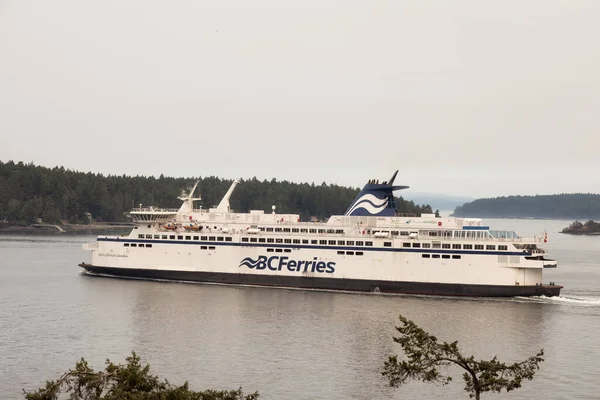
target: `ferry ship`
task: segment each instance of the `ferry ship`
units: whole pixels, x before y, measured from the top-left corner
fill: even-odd
[[[134,209],[128,214],[135,226],[127,236],[98,236],[95,242],[83,244],[84,250],[91,251],[91,261],[79,264],[87,273],[114,277],[313,289],[447,296],[498,297],[527,296],[559,296],[562,286],[542,281],[544,268],[557,268],[557,261],[548,258],[541,244],[547,242],[547,235],[531,238],[520,237],[513,231],[492,230],[476,218],[443,218],[430,213],[414,217],[398,214],[393,193],[409,186],[394,186],[397,170],[388,181],[369,180],[343,215],[333,215],[325,222],[301,222],[298,214],[278,214],[274,205],[270,213],[258,209],[244,213],[231,211],[229,200],[238,182],[234,180],[219,204],[212,208],[193,208],[202,198],[193,196],[198,184],[177,198],[183,201],[179,209],[162,209],[148,206]]]

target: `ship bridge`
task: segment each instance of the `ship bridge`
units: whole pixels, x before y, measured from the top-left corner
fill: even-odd
[[[159,223],[171,221],[175,219],[178,213],[178,209],[166,209],[151,207],[141,207],[132,209],[128,215],[128,219],[129,217],[133,223],[146,223],[159,222]]]

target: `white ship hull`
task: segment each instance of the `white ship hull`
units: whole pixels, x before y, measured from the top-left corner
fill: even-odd
[[[256,245],[250,246],[237,242],[226,243],[220,242],[139,240],[117,237],[102,237],[93,245],[88,247],[92,252],[92,263],[80,265],[90,272],[124,277],[254,285],[357,291],[379,291],[383,293],[397,293],[472,296],[515,296],[558,295],[561,286],[541,284],[544,261],[526,259],[523,253],[497,254],[486,252],[423,249],[416,251],[412,249],[374,247],[370,249],[344,246],[332,246],[325,248],[314,246]],[[441,257],[431,259],[434,254]],[[133,242],[138,246],[130,247]]]

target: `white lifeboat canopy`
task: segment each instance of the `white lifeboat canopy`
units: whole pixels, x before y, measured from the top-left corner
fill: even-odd
[[[374,237],[378,238],[382,238],[389,237],[389,232],[385,231],[379,231],[374,233]]]

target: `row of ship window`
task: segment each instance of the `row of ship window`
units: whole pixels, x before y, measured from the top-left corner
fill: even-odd
[[[267,248],[266,250],[267,252],[286,253],[290,253],[292,250],[288,248]],[[362,256],[364,253],[361,251],[337,251],[338,256],[339,255],[351,255]]]
[[[374,246],[372,241],[329,240],[274,238],[250,237],[241,237],[242,243],[272,243],[295,244],[310,244],[348,246]],[[402,242],[402,248],[425,248],[462,250],[496,250],[496,245],[444,243],[436,243]],[[214,241],[219,241],[232,242],[232,236],[207,236],[175,235],[163,235],[139,234],[137,238],[144,239],[166,239]],[[503,251],[509,250],[507,245],[497,245],[498,250]],[[392,247],[392,242],[383,242],[384,247]],[[291,229],[289,228],[276,228],[279,229]]]
[[[468,250],[489,250],[496,251],[496,245],[490,245],[474,244],[438,243],[433,243],[403,242],[403,247],[406,248],[412,247],[413,248],[425,248],[446,249],[461,250],[459,249]],[[498,245],[497,247],[500,251],[504,250],[504,251],[508,250],[508,245]]]
[[[432,237],[463,238],[485,238],[489,237],[489,233],[487,231],[455,230],[433,230],[428,232],[428,236]],[[327,229],[305,228],[284,228],[262,227],[257,228],[263,232],[285,232],[298,233],[339,234],[343,234],[345,233],[343,229]],[[401,231],[395,230],[389,231],[373,229],[367,229],[367,234],[384,233],[394,236],[409,236],[411,231]]]
[[[338,256],[339,255],[351,255],[362,256],[364,253],[361,251],[337,251]],[[278,248],[272,249],[274,248],[267,248],[266,251],[269,252],[273,252],[280,253],[282,252],[287,253],[291,252],[291,249],[283,248],[285,249]]]
[[[298,233],[339,234],[343,234],[346,232],[342,229],[327,229],[305,228],[299,228],[259,227],[258,229],[263,232],[285,232]],[[428,232],[429,236],[459,237],[478,238],[487,237],[488,233],[485,231],[467,231],[436,230]],[[401,231],[395,230],[389,231],[373,229],[367,229],[367,233],[384,233],[389,234],[392,236],[409,236],[411,231]]]
[[[332,245],[361,246],[373,246],[373,241],[352,241],[338,240],[294,239],[282,238],[242,237],[241,240],[244,243],[272,243],[295,244],[309,244]],[[219,241],[232,242],[232,236],[205,236],[163,235],[139,234],[137,238],[144,239],[161,239],[184,240]],[[392,247],[392,242],[385,242],[383,246]]]
[[[461,259],[461,255],[437,254],[422,254],[422,258],[429,258],[440,259],[438,258],[447,259]]]
[[[363,252],[361,251],[338,251],[337,254],[340,255],[348,255],[353,256],[351,255],[362,256],[363,254]]]
[[[275,238],[249,237],[242,237],[241,240],[244,243],[274,243],[297,244],[309,244],[330,245],[353,246],[373,246],[373,241],[355,241],[335,240],[297,239]],[[384,245],[391,247],[392,242],[385,242]]]
[[[126,247],[138,247],[142,248],[146,247],[147,248],[151,248],[152,246],[153,245],[148,243],[146,244],[142,243],[138,244],[134,243],[124,243],[123,246]],[[215,246],[200,246],[201,250],[215,250]]]
[[[139,245],[136,243],[124,243],[123,246],[126,247],[139,247],[141,248],[146,247],[151,248],[152,246],[152,244],[148,244],[140,243]]]
[[[258,230],[265,232],[280,232],[303,233],[319,233],[340,234],[344,234],[344,229],[332,229],[300,228],[287,228],[259,227]]]
[[[164,235],[138,234],[138,239],[160,239],[167,240],[165,239],[178,240],[194,240],[199,241],[197,240],[208,241],[224,241],[229,242],[233,241],[231,236],[222,237],[224,236],[193,236],[185,235],[187,236],[181,235]]]
[[[434,230],[427,232],[421,232],[431,237],[458,238],[471,238],[476,239],[487,238],[490,236],[489,231],[477,230]],[[322,234],[343,234],[346,232],[342,229],[328,229],[306,228],[291,228],[269,227],[258,227],[259,231],[265,232],[303,233]],[[394,236],[409,236],[412,231],[400,231],[394,230],[390,231],[374,229],[366,229],[366,234],[385,233]],[[160,235],[155,235],[154,239],[159,238]],[[163,240],[167,238],[166,235],[162,235]],[[218,230],[218,226],[214,226],[214,230]],[[208,225],[205,229],[211,229]],[[142,239],[144,235],[139,235]],[[146,237],[150,236],[150,239],[152,235],[146,235]],[[147,228],[151,228],[150,224]]]

